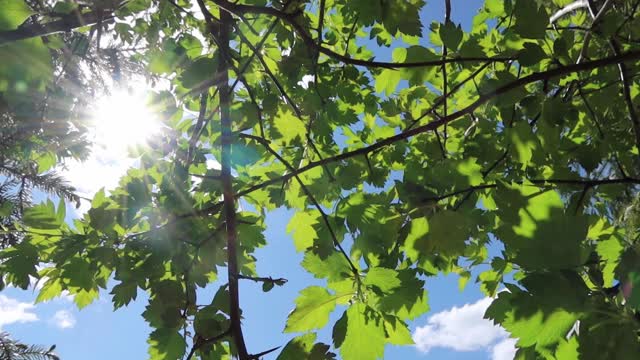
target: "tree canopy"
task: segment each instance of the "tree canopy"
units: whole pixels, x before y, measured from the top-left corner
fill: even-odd
[[[150,299],[143,316],[153,329],[148,341],[151,359],[256,359],[278,350],[278,359],[382,359],[385,345],[407,345],[413,343],[407,323],[428,311],[427,277],[445,273],[459,274],[461,286],[473,279],[493,301],[485,315],[517,338],[517,359],[636,359],[640,351],[640,160],[640,0],[485,0],[468,32],[451,18],[460,2],[446,1],[440,21],[423,24],[424,0],[132,0],[54,1],[0,0],[0,92],[1,118],[0,172],[15,186],[48,175],[66,158],[86,156],[84,104],[91,101],[92,88],[125,86],[128,72],[142,71],[155,89],[150,104],[162,118],[164,131],[138,150],[139,166],[128,171],[115,190],[97,192],[83,218],[66,224],[64,202],[47,201],[13,213],[15,201],[0,201],[3,234],[17,236],[0,254],[0,289],[6,285],[28,288],[32,276],[43,282],[37,301],[46,301],[69,291],[80,308],[102,295],[110,297],[116,310],[135,300],[144,291]],[[248,349],[243,336],[240,281],[262,282],[266,300],[272,287],[287,285],[277,274],[257,274],[254,250],[265,245],[266,213],[282,206],[295,211],[287,226],[297,250],[305,255],[299,268],[326,282],[301,291],[283,328],[292,340],[280,349]],[[203,298],[197,289],[216,286],[214,298]],[[63,198],[75,199],[72,193],[44,187]],[[318,338],[318,329],[331,328],[331,339]],[[489,256],[488,248],[500,249],[498,256]],[[208,165],[212,159],[220,163],[219,169]]]

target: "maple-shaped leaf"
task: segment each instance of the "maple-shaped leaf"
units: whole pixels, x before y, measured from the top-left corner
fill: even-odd
[[[355,303],[345,311],[341,320],[339,320],[340,325],[336,324],[339,327],[338,332],[344,332],[341,334],[336,334],[336,328],[334,328],[334,338],[338,337],[342,339],[341,344],[334,344],[339,347],[341,356],[345,360],[373,360],[382,358],[384,354],[385,331],[384,320],[380,314],[371,308],[361,303]]]
[[[323,327],[329,322],[329,316],[336,306],[336,295],[332,294],[323,287],[315,286],[311,286],[302,290],[296,301],[296,308],[289,314],[284,332],[302,332],[314,329],[318,329]]]

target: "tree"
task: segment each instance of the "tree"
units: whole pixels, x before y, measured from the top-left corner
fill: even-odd
[[[0,6],[8,10],[0,16],[0,29],[3,35],[0,39],[3,49],[0,58],[3,64],[0,74],[2,81],[0,88],[0,202],[1,223],[5,228],[0,235],[0,248],[17,243],[23,236],[12,224],[21,221],[25,208],[30,207],[32,191],[43,191],[79,205],[80,198],[58,173],[59,168],[69,159],[85,159],[89,153],[89,140],[87,136],[87,122],[92,105],[89,100],[108,90],[109,82],[120,82],[120,77],[141,70],[122,58],[121,53],[127,51],[111,45],[101,50],[91,39],[95,35],[78,32],[18,41],[7,34],[26,32],[33,37],[32,29],[40,29],[40,22],[60,18],[59,23],[78,22],[80,18],[74,15],[74,7],[71,3],[51,1],[23,1],[2,0]]]
[[[302,290],[283,330],[297,335],[281,351],[278,359],[332,359],[337,352],[344,360],[382,358],[385,344],[411,344],[407,322],[428,311],[424,278],[441,273],[458,273],[463,284],[473,276],[487,295],[496,297],[486,314],[518,340],[518,358],[580,359],[626,359],[640,353],[640,248],[634,215],[640,182],[639,48],[639,1],[486,0],[468,33],[452,20],[452,2],[445,0],[445,17],[425,30],[421,21],[422,0],[319,0],[315,1],[131,0],[117,4],[57,2],[67,12],[0,29],[0,43],[17,48],[93,25],[93,32],[114,37],[121,46],[143,46],[127,59],[170,81],[170,90],[155,93],[155,108],[163,114],[168,130],[141,153],[140,168],[130,170],[115,191],[97,193],[87,214],[72,226],[64,223],[64,213],[51,202],[32,207],[22,226],[26,239],[0,253],[0,280],[24,288],[32,275],[45,281],[37,300],[45,301],[67,290],[83,308],[107,288],[117,309],[135,300],[139,290],[150,294],[144,317],[152,327],[149,353],[153,359],[227,358],[256,359],[278,349],[247,349],[242,332],[239,281],[263,281],[265,292],[285,281],[255,272],[254,249],[264,245],[265,212],[283,206],[296,210],[288,226],[298,251],[305,252],[301,267],[327,284]],[[199,299],[196,289],[214,284],[219,267],[226,268],[228,279],[211,299]],[[329,326],[334,330],[330,345],[317,338],[315,330]],[[375,44],[391,53],[392,61],[376,60]],[[208,169],[206,162],[211,156],[221,162],[221,170]],[[488,258],[487,247],[501,245],[502,255]],[[341,320],[329,325],[329,314],[341,311]],[[118,283],[109,290],[106,282],[113,278]]]
[[[26,345],[20,342],[10,338],[8,334],[4,332],[0,332],[0,359],[5,360],[59,360],[59,357],[54,353],[55,345],[46,350],[38,346],[32,345]]]

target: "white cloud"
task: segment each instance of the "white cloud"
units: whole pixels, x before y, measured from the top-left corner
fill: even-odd
[[[37,315],[33,312],[34,304],[19,302],[18,300],[10,298],[4,295],[0,295],[0,329],[5,325],[16,323],[34,322],[38,320]]]
[[[419,351],[426,353],[433,348],[446,348],[456,351],[476,351],[485,349],[492,352],[492,360],[502,360],[513,359],[515,340],[509,339],[506,331],[489,320],[483,318],[485,311],[492,302],[492,298],[484,298],[476,302],[459,307],[455,307],[432,315],[424,326],[417,327],[413,334],[413,339]]]
[[[516,351],[515,345],[517,340],[515,339],[507,338],[493,346],[491,360],[510,360],[514,359]]]
[[[66,310],[58,310],[53,316],[50,320],[52,324],[61,329],[73,328],[76,323],[76,319],[70,311]]]

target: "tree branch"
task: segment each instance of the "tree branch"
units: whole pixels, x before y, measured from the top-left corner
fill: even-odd
[[[216,77],[220,79],[219,88],[220,117],[221,121],[221,179],[223,191],[223,208],[225,220],[227,240],[227,256],[230,316],[230,329],[234,344],[240,360],[250,360],[242,330],[240,308],[238,274],[238,256],[237,249],[238,245],[236,219],[235,197],[233,189],[233,178],[231,172],[231,145],[233,136],[230,110],[233,94],[229,90],[229,78],[228,73],[230,65],[229,48],[231,27],[233,22],[230,14],[226,12],[220,12],[220,21],[216,23],[202,0],[197,1],[210,28],[211,33],[219,47],[218,51],[222,52],[219,62]]]
[[[237,33],[257,57],[262,65],[263,68],[278,90],[292,109],[299,120],[304,122],[302,111],[300,109],[293,100],[275,75],[270,69],[268,65],[257,49],[249,41],[236,26]],[[311,137],[309,131],[304,134],[307,140],[307,144],[322,161],[323,158]],[[323,168],[326,174],[333,180],[333,174],[325,166]]]
[[[288,280],[284,278],[277,278],[275,279],[271,277],[254,277],[242,275],[239,275],[238,278],[241,279],[250,280],[256,282],[271,283],[277,285],[282,285],[289,281]]]
[[[97,10],[80,14],[76,12],[66,15],[58,20],[42,24],[36,23],[22,26],[17,29],[0,32],[0,46],[13,42],[26,39],[51,35],[61,32],[68,32],[80,27],[88,26],[113,19],[116,16],[112,13],[106,13]]]
[[[508,83],[496,89],[492,93],[481,95],[477,100],[466,107],[430,123],[403,132],[381,140],[371,145],[310,163],[282,176],[252,186],[236,194],[240,197],[273,184],[283,182],[297,175],[323,165],[344,160],[358,156],[364,155],[419,134],[428,132],[464,116],[473,113],[477,108],[491,100],[510,91],[529,84],[569,74],[592,70],[600,67],[609,66],[622,62],[640,59],[640,49],[615,56],[561,67],[541,72],[536,72]]]
[[[251,360],[259,360],[261,357],[273,352],[279,349],[281,347],[279,346],[278,346],[259,353],[250,355],[249,358]]]
[[[448,81],[446,63],[442,65],[443,87],[443,111],[445,118],[448,114]],[[442,154],[445,159],[447,155],[446,147],[448,135],[448,126],[445,122],[444,128],[442,146]],[[451,0],[445,0],[445,25],[451,22]],[[442,59],[445,60],[448,56],[448,51],[447,47],[443,42],[442,51]],[[437,133],[437,129],[433,131]]]
[[[639,117],[632,99],[628,68],[624,62],[619,62],[618,65],[619,74],[623,92],[624,99],[628,110],[628,115],[634,132],[637,151],[640,151],[640,119]],[[610,43],[615,55],[621,55],[620,47],[616,40],[611,39]]]
[[[550,17],[549,23],[552,24],[557,20],[571,12],[572,12],[581,8],[588,7],[589,5],[588,1],[586,0],[577,0],[567,5],[559,10]]]
[[[238,4],[232,3],[226,0],[211,0],[223,10],[234,15],[239,16],[247,13],[268,15],[273,16],[285,22],[295,30],[309,48],[313,48],[318,51],[340,62],[371,68],[386,68],[391,69],[439,66],[449,63],[476,62],[506,62],[516,59],[513,57],[459,57],[440,60],[417,62],[401,63],[372,61],[352,58],[338,53],[330,49],[320,46],[294,18],[291,14],[283,12],[274,8],[268,7]]]
[[[353,263],[348,255],[338,240],[329,220],[328,216],[311,192],[301,179],[298,174],[295,174],[296,169],[274,149],[270,147],[266,139],[257,137],[252,135],[242,134],[242,136],[253,140],[259,143],[286,167],[290,173],[294,173],[293,176],[299,184],[305,194],[309,199],[320,214],[332,238],[333,243],[347,261],[354,275],[357,277],[359,272],[357,268]]]
[[[223,339],[231,334],[231,330],[230,328],[220,334],[209,338],[203,338],[196,335],[196,339],[191,349],[186,358],[186,360],[191,360],[197,350],[208,344],[214,343]]]
[[[640,179],[634,178],[620,178],[616,179],[528,179],[524,181],[518,181],[513,183],[521,185],[527,183],[541,186],[550,185],[556,185],[580,187],[587,189],[589,189],[597,186],[619,184],[629,184],[640,185]],[[422,201],[431,203],[441,201],[451,197],[463,194],[467,197],[471,193],[475,191],[499,187],[500,183],[491,183],[487,184],[482,184],[451,192],[443,195],[425,198],[421,199]]]

